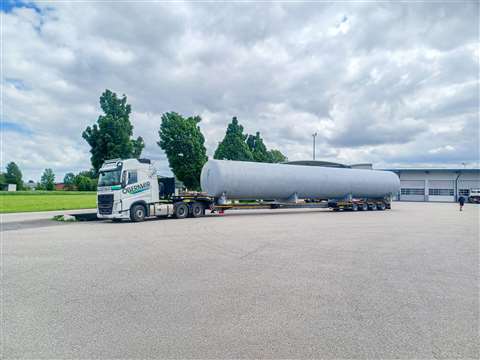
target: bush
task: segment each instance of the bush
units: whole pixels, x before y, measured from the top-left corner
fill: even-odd
[[[90,178],[86,176],[80,174],[75,177],[75,178],[74,182],[75,186],[78,191],[96,191],[97,187],[97,180],[95,179]]]

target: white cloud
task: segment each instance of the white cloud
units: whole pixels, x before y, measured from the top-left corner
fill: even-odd
[[[5,162],[16,161],[24,171],[26,178],[38,178],[44,167],[53,167],[61,179],[65,171],[89,168],[89,149],[80,133],[100,115],[98,98],[105,88],[127,95],[133,109],[134,134],[144,136],[146,143],[145,156],[155,159],[162,173],[168,172],[165,156],[156,144],[161,114],[167,111],[202,116],[201,128],[205,136],[208,153],[212,155],[232,116],[237,116],[247,132],[261,131],[268,146],[278,148],[293,160],[311,157],[311,133],[318,132],[317,156],[327,160],[349,163],[373,162],[378,166],[401,164],[442,165],[479,162],[478,26],[478,1],[459,4],[409,4],[285,3],[261,4],[221,3],[38,3],[37,10],[20,6],[4,14],[4,67],[3,80],[5,121],[19,125],[3,133],[2,151]]]

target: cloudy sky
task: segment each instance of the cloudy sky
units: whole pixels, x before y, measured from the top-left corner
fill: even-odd
[[[168,165],[162,152],[156,144],[161,113],[169,111],[202,116],[201,127],[207,141],[208,155],[212,155],[232,116],[237,116],[248,133],[261,132],[268,146],[282,151],[291,160],[310,159],[312,155],[312,133],[317,132],[317,158],[345,163],[372,162],[376,167],[417,166],[479,166],[479,6],[477,1],[425,2],[396,3],[392,2],[262,2],[133,2],[100,0],[71,2],[12,2],[4,4],[2,10],[2,79],[3,101],[2,132],[2,165],[14,160],[20,166],[26,179],[38,179],[44,167],[52,167],[61,181],[65,172],[90,168],[89,148],[81,136],[82,129],[95,122],[100,112],[98,99],[104,88],[127,95],[133,109],[134,136],[143,136],[147,144],[143,155],[154,159],[163,173],[168,174]]]

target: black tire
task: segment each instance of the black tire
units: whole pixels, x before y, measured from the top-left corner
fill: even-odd
[[[377,205],[375,204],[371,204],[373,205],[369,206],[369,210],[376,211],[377,209]]]
[[[386,209],[386,205],[383,203],[382,203],[377,206],[378,210],[381,210],[382,211]]]
[[[188,207],[185,203],[181,202],[179,202],[175,204],[175,217],[178,219],[182,219],[187,217],[189,213]]]
[[[136,205],[134,205],[130,210],[130,219],[134,222],[141,222],[145,220],[146,214],[146,209],[144,205],[138,204]]]
[[[360,210],[364,211],[368,211],[368,205],[367,203],[363,203],[360,208]]]
[[[198,202],[194,202],[191,206],[191,216],[195,218],[200,217],[204,215],[204,205]]]
[[[352,204],[351,210],[354,211],[358,211],[358,209],[359,209],[357,204]]]

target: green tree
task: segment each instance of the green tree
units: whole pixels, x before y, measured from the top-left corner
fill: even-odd
[[[185,118],[179,114],[174,112],[169,112],[162,115],[159,133],[160,140],[157,143],[165,152],[171,169],[175,176],[186,185],[190,189],[200,189],[200,175],[202,167],[208,159],[206,154],[205,141],[204,137],[198,125],[202,119],[198,116]]]
[[[42,190],[46,190],[50,191],[55,189],[55,175],[52,169],[48,168],[46,169],[45,169],[41,177],[41,181],[40,182]]]
[[[257,132],[255,136],[253,135],[248,135],[247,144],[252,154],[254,161],[259,162],[272,162],[270,155],[264,143],[262,138],[260,136],[260,132]]]
[[[279,150],[273,149],[268,152],[269,154],[270,161],[268,162],[274,163],[278,163],[285,162],[289,159],[287,157],[282,154]]]
[[[105,114],[98,117],[97,123],[92,127],[88,126],[82,135],[91,147],[91,163],[96,174],[104,161],[108,159],[119,158],[123,159],[128,158],[139,158],[144,147],[144,142],[141,136],[132,140],[133,130],[133,126],[130,121],[131,106],[127,102],[127,97],[118,98],[116,94],[107,89],[100,97],[100,105]]]
[[[22,174],[19,168],[15,162],[11,162],[7,165],[6,170],[5,179],[7,184],[16,184],[17,186],[17,190],[22,190],[23,186]]]
[[[232,122],[228,125],[224,139],[220,142],[214,154],[215,159],[235,160],[244,161],[250,161],[254,160],[253,155],[248,146],[246,142],[247,138],[247,135],[243,134],[243,126],[240,125],[236,117],[232,117]]]
[[[97,187],[97,182],[96,180],[84,175],[78,174],[75,178],[74,182],[76,187],[78,191],[95,191]]]
[[[64,186],[66,190],[74,190],[75,186],[75,176],[74,174],[70,172],[65,175],[63,180]]]
[[[74,184],[77,190],[82,191],[96,191],[97,187],[98,179],[95,174],[94,170],[85,170],[87,171],[82,171],[77,174],[74,178]]]

